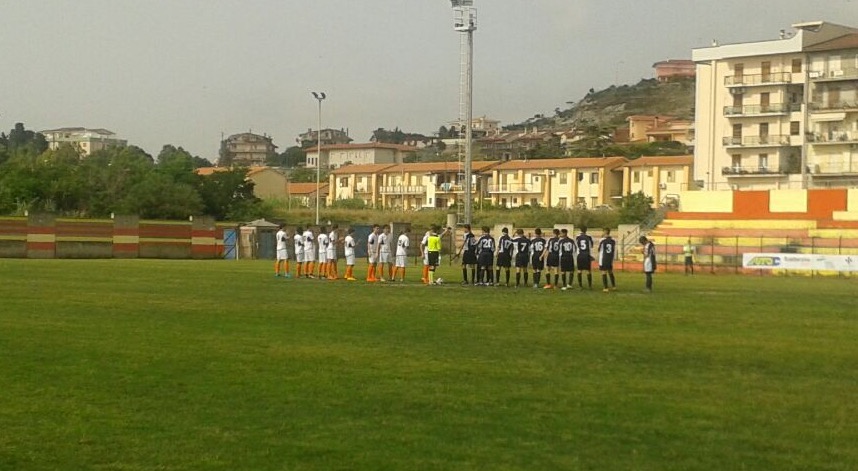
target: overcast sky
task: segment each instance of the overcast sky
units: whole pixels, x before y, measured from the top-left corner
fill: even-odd
[[[281,150],[293,144],[297,134],[317,125],[317,105],[310,92],[316,90],[329,94],[323,105],[323,127],[348,128],[356,142],[366,142],[377,126],[430,134],[458,115],[459,38],[452,28],[452,12],[449,0],[0,0],[0,130],[8,131],[16,121],[37,130],[69,126],[104,127],[155,155],[165,143],[180,146],[201,157],[216,159],[221,133],[255,132],[271,135]],[[588,89],[653,77],[652,63],[669,58],[690,58],[692,48],[709,45],[714,38],[723,43],[777,38],[779,30],[799,21],[824,20],[858,27],[858,0],[693,0],[474,0],[479,12],[475,41],[475,116],[486,115],[510,124],[580,99]]]

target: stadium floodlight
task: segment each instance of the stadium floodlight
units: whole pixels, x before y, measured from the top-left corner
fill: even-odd
[[[314,92],[311,93],[318,102],[318,117],[317,140],[316,178],[316,186],[315,191],[316,195],[315,208],[315,223],[317,227],[320,223],[320,179],[321,157],[321,143],[322,109],[322,101],[327,98],[325,92]]]
[[[464,156],[460,140],[459,145],[459,162],[464,167],[463,198],[463,222],[469,225],[472,221],[472,142],[473,100],[473,34],[477,28],[477,12],[473,5],[473,0],[451,0],[454,13],[454,30],[460,33],[460,93],[458,126],[465,131]]]

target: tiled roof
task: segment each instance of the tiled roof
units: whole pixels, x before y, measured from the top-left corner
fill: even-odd
[[[412,163],[407,163],[395,165],[384,170],[382,173],[395,173],[404,172],[429,173],[456,172],[460,170],[460,166],[458,162],[434,162]],[[472,171],[477,172],[482,172],[501,163],[497,161],[474,161],[472,164]]]
[[[357,165],[349,165],[340,167],[330,172],[337,175],[342,174],[372,174],[379,173],[396,164],[361,164]]]
[[[621,166],[626,160],[622,157],[588,157],[582,158],[577,158],[547,159],[519,160],[509,161],[501,164],[494,168],[498,170],[540,169],[576,168],[588,168],[603,167],[611,169]]]
[[[858,48],[858,33],[851,33],[805,48],[806,51],[813,52],[843,49]]]
[[[389,149],[407,152],[415,152],[420,149],[415,147],[395,144],[381,143],[360,143],[356,144],[343,144],[321,145],[321,151],[340,150],[378,149]],[[317,152],[317,147],[316,146],[306,147],[305,152]]]
[[[319,188],[323,194],[328,192],[329,188],[328,183],[319,183],[318,187],[315,183],[289,183],[287,188],[289,194],[294,195],[305,195],[314,194]]]
[[[208,176],[213,174],[217,172],[222,172],[229,171],[231,167],[219,167],[216,166],[212,167],[202,167],[195,169],[195,173],[202,176]],[[264,170],[271,169],[279,172],[280,171],[271,167],[261,166],[254,166],[248,168],[248,176],[254,174]]]
[[[692,165],[694,160],[693,155],[685,155],[681,156],[643,156],[636,159],[627,161],[622,167],[637,167],[668,166],[675,166]]]

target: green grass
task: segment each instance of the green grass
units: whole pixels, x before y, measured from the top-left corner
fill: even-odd
[[[274,279],[269,262],[0,260],[0,470],[354,470],[853,470],[858,468],[858,333],[854,280],[657,275],[654,295],[641,294],[642,275],[620,273],[617,293],[491,288],[434,287]],[[455,283],[460,277],[447,266],[440,274]]]

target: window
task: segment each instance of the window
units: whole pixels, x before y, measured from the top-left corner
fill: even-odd
[[[633,182],[636,183],[640,183],[640,178],[641,172],[639,171],[634,171],[633,174]]]
[[[651,169],[647,171],[647,177],[652,178],[653,176],[653,169],[652,171]]]
[[[598,197],[591,197],[591,208],[595,208],[598,204]]]
[[[594,172],[590,174],[590,183],[593,184],[598,184],[599,182],[599,176],[598,172]]]
[[[759,169],[762,170],[767,170],[768,168],[768,154],[759,154],[758,159]]]
[[[795,58],[797,59],[792,59],[792,72],[794,73],[798,73],[802,72],[802,59],[800,58]]]
[[[538,205],[538,202],[536,198],[531,198],[530,202],[530,206],[535,207],[539,206]]]
[[[559,184],[567,184],[568,173],[562,172],[559,176]]]
[[[671,171],[667,171],[666,178],[667,182],[672,183],[676,182],[675,181],[675,171],[669,170]]]
[[[513,198],[512,200],[513,204],[518,204],[518,198]]]
[[[502,198],[501,201],[501,206],[503,207],[507,207],[507,200],[506,198]]]
[[[800,122],[798,121],[791,121],[790,124],[790,135],[795,136],[800,135]]]
[[[559,199],[558,206],[561,208],[567,208],[567,198],[565,197],[560,197]]]
[[[341,177],[339,180],[339,186],[342,187],[347,187],[348,185],[348,177]]]
[[[731,158],[732,168],[736,171],[740,170],[741,168],[741,161],[742,159],[740,154],[733,154]]]
[[[582,207],[586,207],[586,198],[584,197],[578,197],[577,202],[578,206]]]
[[[578,180],[579,182],[583,182],[584,178],[584,174],[581,172],[579,172],[578,175]]]

